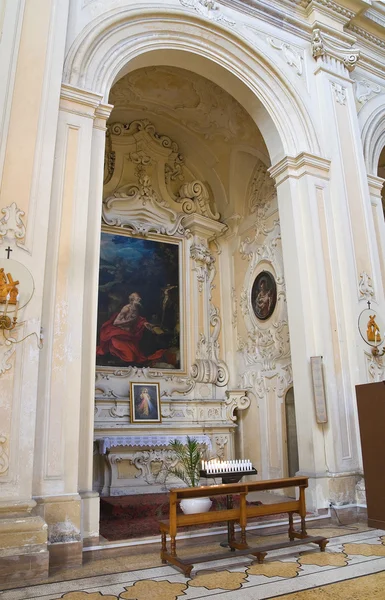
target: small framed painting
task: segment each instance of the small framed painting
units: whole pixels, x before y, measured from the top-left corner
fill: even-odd
[[[273,274],[267,271],[263,271],[258,274],[253,284],[251,292],[251,303],[254,314],[260,320],[266,320],[273,314],[277,300],[277,294],[276,283]]]
[[[159,384],[160,383],[130,382],[130,418],[132,423],[139,423],[143,422],[150,423],[161,423],[160,391]]]

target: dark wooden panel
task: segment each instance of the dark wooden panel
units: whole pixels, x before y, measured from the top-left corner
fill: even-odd
[[[384,461],[385,455],[385,382],[357,385],[356,391],[361,442],[366,493],[368,520],[369,525],[385,529],[385,465]]]

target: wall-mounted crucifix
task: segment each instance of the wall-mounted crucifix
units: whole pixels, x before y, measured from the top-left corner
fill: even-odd
[[[7,259],[11,258],[10,257],[10,253],[14,250],[12,250],[9,245],[8,248],[5,249],[5,251],[7,254]]]

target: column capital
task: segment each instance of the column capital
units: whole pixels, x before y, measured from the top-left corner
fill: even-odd
[[[319,68],[341,76],[348,77],[348,73],[354,70],[360,57],[360,50],[354,48],[347,43],[340,40],[336,43],[331,37],[326,34],[317,26],[313,28],[311,46],[313,57],[319,65]]]
[[[279,162],[268,169],[269,173],[276,181],[277,186],[284,182],[288,177],[298,179],[305,175],[309,175],[323,179],[328,180],[331,161],[327,159],[308,153],[303,152],[295,157],[286,156]]]

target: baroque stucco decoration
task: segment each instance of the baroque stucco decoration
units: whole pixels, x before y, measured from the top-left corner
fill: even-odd
[[[358,286],[359,296],[359,300],[371,300],[375,299],[375,293],[371,276],[365,272],[361,272],[359,277],[360,277]]]
[[[11,337],[6,340],[0,340],[0,375],[5,373],[12,368],[12,364],[9,361],[15,351],[15,347],[16,339]]]
[[[184,164],[184,157],[179,151],[177,143],[167,136],[158,133],[150,121],[144,119],[126,123],[114,123],[108,126],[107,134],[106,159],[105,197],[103,203],[103,219],[106,224],[124,228],[135,234],[146,235],[151,232],[173,236],[185,236],[187,232],[181,223],[185,215],[196,213],[218,221],[220,214],[211,207],[209,192],[204,183],[197,179],[181,184],[189,174]]]
[[[223,387],[227,385],[229,378],[229,371],[226,363],[219,358],[220,347],[219,346],[219,339],[221,328],[221,319],[218,307],[214,306],[212,299],[212,293],[214,286],[214,280],[216,275],[215,258],[203,239],[198,243],[193,243],[190,249],[190,255],[195,264],[194,269],[197,274],[197,278],[200,292],[206,289],[205,298],[209,324],[207,331],[200,333],[199,341],[197,347],[195,363],[191,366],[191,375],[193,379],[200,383],[208,383]]]
[[[5,475],[7,472],[9,468],[9,459],[8,454],[5,449],[5,444],[7,443],[7,439],[4,435],[0,435],[0,476]]]
[[[232,20],[226,17],[220,9],[221,8],[218,3],[211,0],[178,0],[183,7],[191,9],[198,13],[200,15],[214,21],[231,27],[235,25],[235,21]]]
[[[269,175],[265,166],[259,161],[256,167],[249,187],[248,198],[248,208],[255,216],[254,233],[253,237],[247,235],[240,244],[240,255],[249,262],[243,288],[240,295],[239,304],[246,327],[247,337],[238,337],[238,350],[241,356],[246,370],[241,378],[241,386],[245,388],[246,372],[255,369],[264,372],[270,372],[277,369],[277,361],[287,363],[290,359],[290,350],[283,268],[283,260],[280,242],[281,236],[277,208],[277,200],[273,181]],[[256,319],[251,306],[251,296],[250,291],[256,274],[265,269],[270,270],[275,276],[277,287],[277,306],[273,314],[273,318],[262,324]]]
[[[116,122],[108,125],[106,150],[105,197],[103,203],[103,221],[109,225],[126,229],[134,234],[146,235],[154,233],[191,239],[190,254],[196,271],[199,291],[207,290],[208,329],[200,333],[195,362],[191,369],[191,374],[186,376],[160,373],[145,369],[129,368],[114,371],[115,376],[137,376],[143,372],[149,377],[163,380],[162,395],[169,397],[175,394],[188,395],[198,383],[211,383],[221,387],[227,384],[229,376],[227,367],[219,357],[219,336],[221,328],[220,310],[211,303],[211,296],[216,270],[214,266],[215,259],[208,249],[207,241],[194,237],[184,223],[187,217],[193,229],[198,221],[214,237],[220,235],[227,227],[219,222],[220,216],[204,183],[194,178],[194,174],[186,167],[184,157],[179,150],[178,144],[166,135],[158,133],[154,125],[146,119],[136,120],[129,123]],[[108,375],[98,371],[96,384],[103,397],[115,398],[116,392],[109,384]]]
[[[19,209],[16,203],[14,202],[0,210],[3,215],[0,219],[0,242],[1,244],[4,238],[11,238],[15,239],[18,246],[22,247],[20,243],[25,237],[26,233],[26,228],[22,218],[25,214],[24,210]]]

